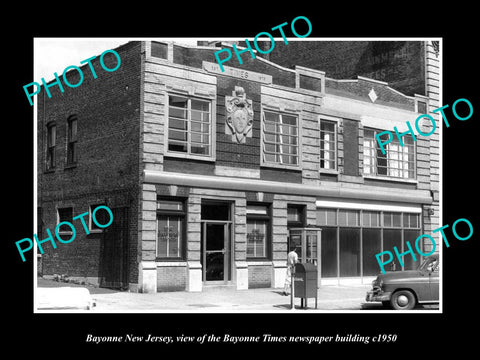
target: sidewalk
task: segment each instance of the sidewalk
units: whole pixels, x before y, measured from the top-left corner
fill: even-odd
[[[67,283],[62,283],[38,278],[38,287],[50,287],[77,286],[87,288],[96,304],[91,312],[192,312],[196,313],[209,312],[278,312],[291,311],[290,296],[283,296],[283,289],[264,288],[260,289],[237,290],[231,287],[204,287],[203,292],[163,292],[150,294],[123,292],[109,289],[89,287]],[[361,310],[364,302],[366,293],[372,285],[341,286],[325,285],[318,290],[318,310]],[[315,298],[310,298],[307,310],[315,312]],[[300,308],[300,299],[296,297],[295,302],[296,308],[300,311],[306,311]]]

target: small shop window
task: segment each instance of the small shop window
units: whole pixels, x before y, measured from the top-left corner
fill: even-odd
[[[305,206],[303,205],[289,204],[287,207],[287,223],[288,227],[303,227],[305,222]]]
[[[185,215],[186,217],[184,200],[178,199],[157,199],[157,258],[164,259],[183,259],[185,246],[186,236],[185,225],[186,227]]]
[[[269,253],[270,229],[270,218],[268,205],[250,204],[252,205],[247,205],[247,258],[254,259],[267,258]]]

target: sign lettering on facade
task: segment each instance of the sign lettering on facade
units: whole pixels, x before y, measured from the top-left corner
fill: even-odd
[[[255,72],[248,70],[239,69],[231,67],[224,66],[224,71],[222,72],[218,64],[205,61],[202,62],[203,69],[207,71],[212,73],[230,76],[251,81],[255,81],[260,82],[266,84],[272,84],[272,76]]]

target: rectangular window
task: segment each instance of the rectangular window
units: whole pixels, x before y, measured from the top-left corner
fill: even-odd
[[[415,246],[415,242],[418,236],[420,236],[420,230],[414,230],[408,229],[410,230],[404,230],[404,237],[403,252],[407,251],[409,250],[406,244],[407,240],[415,253],[417,261],[414,261],[410,253],[409,253],[402,257],[402,261],[404,262],[404,270],[416,270],[420,263],[420,255],[416,251]],[[419,249],[422,251],[425,249]],[[420,247],[420,241],[419,244]]]
[[[291,204],[287,206],[287,226],[290,227],[303,227],[305,223],[305,207],[306,206],[302,205]]]
[[[339,238],[340,242],[339,246],[340,250],[340,276],[360,276],[361,255],[360,250],[360,229],[350,228],[342,228],[342,226],[339,230]]]
[[[362,211],[362,223],[363,227],[378,227],[381,225],[380,222],[380,212],[374,211],[364,211],[366,210]]]
[[[332,209],[326,208],[328,209],[317,209],[317,225],[322,225],[333,226],[337,225],[337,211],[336,209]]]
[[[184,259],[184,244],[186,239],[185,232],[185,216],[184,203],[182,200],[174,199],[157,199],[157,257],[163,259]]]
[[[77,150],[76,146],[77,140],[77,118],[75,117],[70,117],[67,122],[67,164],[72,164],[76,163],[77,159]]]
[[[381,252],[381,229],[370,229],[364,228],[362,234],[362,248],[363,252],[362,256],[363,260],[363,276],[373,276],[379,274],[379,266],[375,255]]]
[[[50,124],[48,125],[47,126],[47,144],[46,165],[46,170],[50,170],[55,168],[55,157],[56,135],[56,125],[54,124]]]
[[[392,227],[397,228],[401,227],[401,213],[385,212],[383,214],[383,226],[386,227]]]
[[[359,226],[359,211],[355,210],[348,210],[340,209],[338,215],[338,222],[340,226]]]
[[[57,213],[58,211],[58,215],[57,219],[58,219],[57,225],[63,222],[68,222],[72,223],[73,217],[73,208],[71,207],[68,207],[64,208],[58,208]],[[59,227],[58,233],[59,231],[59,234],[72,234],[72,230],[70,226],[64,224]]]
[[[403,145],[402,147],[396,135],[391,142],[384,146],[385,154],[383,154],[376,138],[378,131],[370,129],[365,129],[364,134],[364,174],[369,175],[375,175],[409,179],[415,179],[415,144],[411,135],[402,136]],[[389,139],[388,134],[384,134],[380,136],[381,142],[385,142]]]
[[[339,276],[373,276],[379,273],[380,269],[375,256],[385,250],[394,253],[394,245],[400,253],[408,250],[406,243],[408,240],[413,249],[416,239],[421,233],[420,213],[410,213],[364,210],[327,208],[317,208],[317,226],[322,227],[322,251],[321,255],[322,277],[337,276],[337,265],[340,270]],[[414,261],[409,253],[401,258],[404,263],[403,269],[397,258],[385,268],[389,271],[393,269],[397,271],[417,269],[419,262]]]
[[[334,122],[321,120],[320,125],[320,169],[327,169],[336,170],[336,123]]]
[[[411,213],[404,213],[403,216],[403,222],[404,220],[403,226],[406,228],[420,228],[420,225],[419,214]]]
[[[401,242],[402,234],[402,230],[398,229],[383,229],[383,251],[390,251],[395,254],[393,249],[395,245],[399,250],[402,249],[402,240]],[[398,271],[403,270],[399,263],[397,258],[395,256],[392,262],[385,266],[385,270],[388,271],[392,270]],[[405,261],[405,257],[403,257],[401,261]],[[386,256],[388,255],[383,255]]]
[[[422,100],[417,100],[417,113],[423,114],[427,114],[427,102]]]
[[[334,277],[338,276],[337,259],[337,227],[323,227],[321,234],[321,259],[320,263],[321,269],[321,273],[323,277]]]
[[[266,164],[278,164],[294,166],[298,166],[299,164],[298,126],[298,117],[290,114],[273,112],[271,111],[263,111],[263,162]]]
[[[173,153],[182,153],[194,156],[207,157],[212,156],[211,115],[211,101],[177,95],[169,95],[168,120],[168,152]]]
[[[101,232],[105,229],[97,225],[98,222],[101,226],[102,225],[108,224],[110,220],[110,216],[106,209],[102,208],[99,209],[95,211],[95,209],[99,206],[105,206],[104,202],[98,204],[90,205],[89,210],[89,230],[94,233],[97,232]],[[95,222],[93,219],[93,212],[95,212]]]
[[[247,258],[253,259],[260,258],[267,258],[268,256],[269,237],[270,217],[267,205],[247,205]]]

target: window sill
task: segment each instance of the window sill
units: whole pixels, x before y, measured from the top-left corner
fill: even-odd
[[[71,163],[69,164],[65,164],[64,169],[64,170],[76,168],[77,167],[77,163]]]
[[[272,265],[272,261],[265,258],[253,259],[255,258],[247,258],[247,265],[250,266],[270,266]]]
[[[63,238],[63,236],[68,236],[72,237],[73,233],[74,232],[60,232],[59,230],[58,235],[59,236],[63,239],[61,240],[65,240]]]
[[[179,260],[173,259],[166,259],[156,258],[155,262],[157,267],[178,267],[187,266],[187,262],[183,259],[177,259]]]
[[[180,159],[194,160],[208,162],[215,162],[215,158],[212,156],[202,156],[187,154],[182,153],[178,153],[166,152],[163,157],[182,158]]]
[[[339,171],[338,170],[328,169],[324,169],[320,168],[319,173],[322,174],[322,173],[325,174],[338,175],[339,173]]]
[[[395,182],[399,182],[413,184],[418,184],[418,180],[414,179],[409,179],[393,177],[384,176],[368,175],[363,175],[363,178],[366,179],[379,180],[384,181]]]
[[[283,169],[297,171],[302,171],[301,167],[298,165],[294,166],[290,165],[279,164],[269,163],[262,163],[261,166],[262,168],[266,168]]]
[[[99,234],[103,233],[104,230],[102,229],[89,229],[89,233],[92,234]]]

